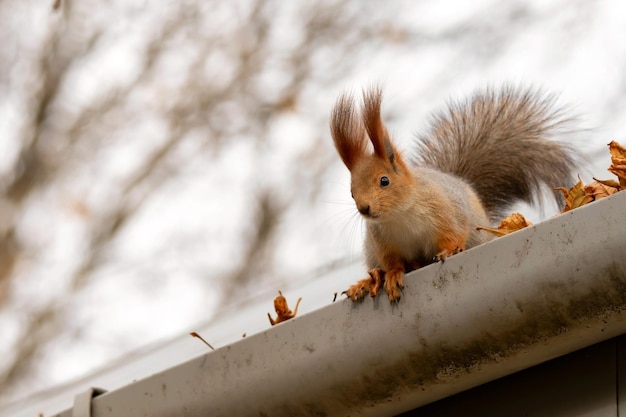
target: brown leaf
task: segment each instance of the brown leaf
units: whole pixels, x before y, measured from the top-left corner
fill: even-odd
[[[557,190],[561,191],[565,200],[566,204],[561,213],[564,213],[571,210],[579,207],[593,201],[592,195],[587,193],[584,185],[582,181],[579,176],[579,182],[569,189],[562,187],[557,188]]]
[[[611,187],[619,189],[619,182],[614,180],[601,180],[594,177],[592,178],[597,182],[609,187]]]
[[[503,236],[532,225],[532,223],[527,221],[521,213],[515,213],[511,215],[504,218],[500,224],[497,229],[490,228],[479,226],[475,229],[479,230],[483,230],[492,234],[498,237]]]
[[[611,157],[612,164],[608,170],[619,178],[619,190],[623,190],[626,189],[626,148],[622,146],[622,145],[615,141],[612,141],[608,144]]]
[[[274,307],[277,314],[276,320],[272,318],[269,312],[268,317],[271,324],[273,326],[279,323],[290,319],[296,316],[299,305],[302,299],[301,296],[298,300],[294,312],[291,311],[288,307],[287,302],[281,291],[279,289],[279,295],[274,300]]]
[[[626,165],[622,166],[612,166],[607,170],[610,172],[619,177],[619,190],[625,190],[626,188]]]
[[[587,194],[592,196],[593,201],[603,198],[616,193],[620,190],[620,186],[618,182],[614,180],[599,180],[594,177],[594,182],[586,186],[585,190]]]
[[[612,163],[618,165],[626,165],[626,148],[622,146],[622,145],[615,141],[611,141],[608,145],[612,160]]]

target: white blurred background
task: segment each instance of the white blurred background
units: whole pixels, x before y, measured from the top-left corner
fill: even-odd
[[[317,2],[258,0],[215,1],[81,0],[0,0],[0,183],[0,406],[84,375],[136,349],[184,333],[212,319],[221,307],[311,279],[319,272],[361,259],[360,223],[350,199],[348,173],[333,150],[328,128],[328,114],[339,93],[376,83],[384,87],[384,118],[401,148],[409,152],[414,134],[427,127],[428,114],[478,88],[507,82],[537,86],[560,95],[560,103],[569,106],[584,128],[577,145],[591,161],[581,176],[609,178],[607,142],[626,140],[626,2],[616,0],[461,1],[457,0],[373,1],[323,0]],[[273,297],[265,301],[269,312]]]

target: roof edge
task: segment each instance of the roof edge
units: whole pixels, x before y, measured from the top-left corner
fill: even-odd
[[[238,415],[273,416],[308,415],[389,415],[403,412],[624,333],[626,329],[626,224],[623,218],[626,193],[620,193],[451,257],[443,263],[434,264],[407,275],[402,300],[393,307],[384,296],[358,304],[343,300],[269,329],[93,399],[92,412],[94,416]],[[71,409],[57,416],[71,416]]]

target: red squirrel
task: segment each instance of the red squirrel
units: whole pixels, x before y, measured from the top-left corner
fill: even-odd
[[[341,94],[332,111],[330,125],[332,138],[339,156],[351,173],[351,191],[356,207],[366,222],[364,250],[369,275],[343,292],[354,301],[362,300],[368,292],[374,298],[383,284],[391,303],[400,300],[404,274],[490,240],[490,235],[475,228],[497,222],[505,210],[518,201],[539,202],[542,188],[570,185],[578,162],[577,153],[567,145],[550,139],[567,127],[570,120],[554,104],[554,97],[535,90],[506,86],[498,90],[486,90],[475,94],[467,101],[451,103],[444,111],[436,115],[428,132],[418,137],[416,155],[410,160],[397,149],[381,119],[382,92],[378,87],[364,90],[362,108],[358,109],[351,94]]]

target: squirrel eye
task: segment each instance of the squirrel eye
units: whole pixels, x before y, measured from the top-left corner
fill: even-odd
[[[382,176],[380,179],[380,185],[381,187],[385,187],[389,185],[390,183],[390,181],[388,177],[386,176]]]

